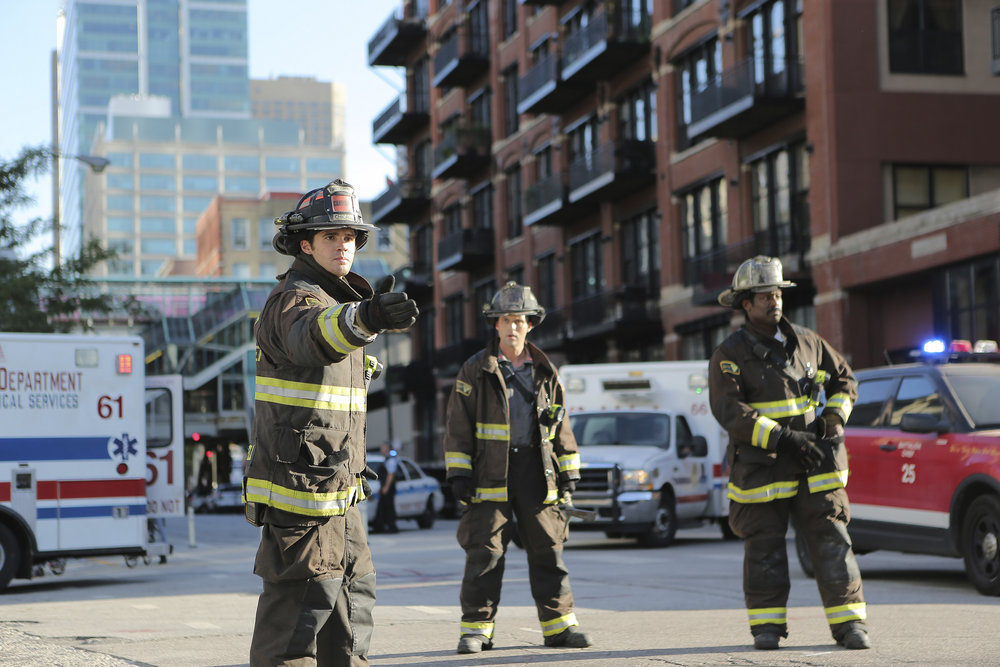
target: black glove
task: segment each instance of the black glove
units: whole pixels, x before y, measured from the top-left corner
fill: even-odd
[[[370,467],[366,465],[366,467],[362,474],[361,485],[365,498],[372,498],[372,490],[368,480],[377,480],[378,478],[377,472]]]
[[[454,498],[458,501],[468,503],[472,500],[475,488],[474,483],[471,477],[463,476],[459,477],[455,477],[449,480]]]
[[[818,467],[824,459],[824,452],[816,443],[816,435],[809,432],[795,430],[788,428],[783,428],[779,436],[778,445],[779,449],[787,452],[796,458],[798,462],[806,471],[810,471]]]
[[[575,480],[567,480],[558,482],[558,488],[560,501],[567,496],[571,496],[575,492],[576,484]]]
[[[388,329],[405,329],[410,327],[414,324],[419,313],[416,303],[403,292],[397,293],[392,292],[395,281],[393,275],[388,275],[378,285],[374,295],[371,299],[363,300],[358,307],[358,318],[363,326],[374,333],[379,333]]]
[[[818,441],[820,445],[828,448],[831,452],[838,447],[845,444],[845,437],[843,427],[838,425],[834,425],[822,418],[816,420],[815,427]]]

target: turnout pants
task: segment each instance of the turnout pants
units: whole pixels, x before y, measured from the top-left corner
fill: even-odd
[[[257,667],[280,665],[311,666],[351,666],[368,664],[367,655],[373,626],[372,613],[375,602],[375,574],[362,517],[356,505],[343,516],[336,516],[316,525],[283,525],[272,522],[279,516],[282,520],[294,516],[283,512],[267,512],[253,571],[263,579],[263,591],[259,598],[250,653],[250,666]]]
[[[862,590],[862,581],[847,530],[849,519],[849,505],[846,490],[841,488],[810,495],[806,481],[802,477],[795,496],[770,502],[745,504],[730,502],[730,524],[736,534],[744,539],[745,554],[744,559],[743,586],[752,635],[771,631],[787,637],[787,600],[790,588],[786,539],[789,517],[798,532],[804,536],[814,568],[816,581],[833,638],[839,639],[854,625],[864,626],[866,611]]]
[[[460,595],[462,613],[461,636],[480,635],[487,641],[492,641],[495,618],[500,599],[506,549],[515,529],[527,555],[530,586],[544,637],[552,636],[578,624],[573,609],[573,601],[568,571],[562,559],[563,544],[568,536],[568,521],[563,511],[553,505],[543,504],[547,488],[541,464],[539,449],[535,447],[510,452],[508,490],[509,502],[482,502],[469,505],[460,520],[456,537],[466,553],[466,564]]]

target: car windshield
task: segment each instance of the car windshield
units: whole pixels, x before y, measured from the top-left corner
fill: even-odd
[[[996,428],[1000,427],[1000,402],[996,399],[1000,392],[1000,374],[950,374],[946,377],[953,388],[957,398],[963,405],[970,416],[976,429]]]
[[[602,445],[637,445],[654,446],[665,449],[669,447],[669,416],[655,413],[606,413],[575,414],[570,417],[573,432],[579,446]]]

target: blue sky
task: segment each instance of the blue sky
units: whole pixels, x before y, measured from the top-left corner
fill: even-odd
[[[380,111],[386,107],[402,88],[401,68],[378,68],[378,74],[367,67],[367,42],[403,0],[365,0],[360,6],[346,0],[248,0],[250,77],[267,78],[282,75],[313,76],[322,81],[336,81],[346,85],[347,106],[346,117],[347,145],[345,178],[357,186],[361,198],[372,199],[385,189],[385,178],[394,174],[392,146],[371,146],[371,124]],[[0,107],[0,160],[14,158],[24,146],[47,145],[51,142],[50,59],[56,43],[56,17],[61,0],[0,0],[0,81],[6,97]],[[51,176],[45,175],[31,185],[30,191],[38,204],[17,217],[23,221],[35,216],[51,217]]]

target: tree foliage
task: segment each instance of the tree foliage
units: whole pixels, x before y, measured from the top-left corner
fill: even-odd
[[[115,253],[106,249],[94,238],[88,239],[76,257],[68,258],[58,266],[51,267],[51,246],[31,252],[27,249],[31,241],[52,229],[52,221],[37,217],[24,224],[18,224],[14,219],[15,212],[34,203],[24,188],[27,178],[48,172],[53,155],[47,148],[26,148],[11,162],[0,161],[0,331],[15,332],[64,332],[79,326],[74,315],[78,313],[109,313],[112,308],[111,300],[95,291],[93,282],[86,278],[87,273],[102,262],[114,257]]]

